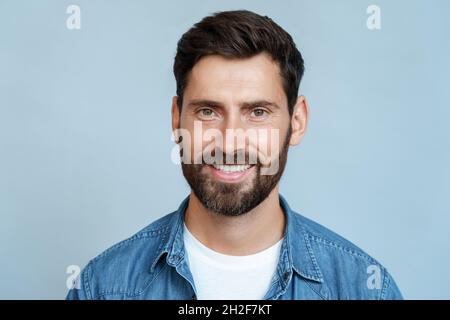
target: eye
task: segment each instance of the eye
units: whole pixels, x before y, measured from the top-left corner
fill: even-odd
[[[214,111],[212,109],[208,108],[203,108],[197,111],[197,113],[202,117],[209,118],[213,116],[214,115]]]
[[[263,118],[267,115],[267,111],[261,108],[254,108],[256,109],[252,110],[251,115],[252,117],[257,118]]]

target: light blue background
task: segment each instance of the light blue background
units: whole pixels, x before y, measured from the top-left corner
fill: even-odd
[[[300,146],[291,149],[287,170],[282,181],[282,191],[294,209],[328,227],[354,242],[383,263],[391,272],[406,298],[450,298],[450,111],[449,107],[450,7],[449,1],[239,1],[0,1],[0,298],[64,298],[66,293],[67,265],[83,265],[106,248],[134,233],[154,220],[174,210],[189,191],[180,169],[170,161],[170,100],[176,91],[172,66],[177,39],[195,22],[214,11],[245,8],[270,16],[293,36],[305,59],[306,71],[300,91],[310,99],[310,117],[307,133]],[[371,3],[381,7],[382,30],[368,31],[366,9]],[[66,9],[70,3],[81,6],[81,30],[67,30]]]

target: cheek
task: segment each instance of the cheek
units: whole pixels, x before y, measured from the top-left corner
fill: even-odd
[[[188,151],[188,153],[186,157],[195,164],[199,164],[206,160],[205,157],[211,157],[215,149],[222,150],[223,146],[223,137],[220,131],[216,129],[205,129],[205,127],[198,121],[195,125],[184,129],[183,132],[182,149]]]
[[[257,146],[259,153],[267,157],[272,157],[278,155],[283,146],[285,133],[284,131],[278,128],[268,128],[260,131],[258,135]]]
[[[216,128],[211,128],[207,126],[200,121],[191,121],[191,119],[185,119],[180,123],[183,130],[182,149],[188,151],[186,157],[196,164],[203,160],[204,155],[211,155],[211,151],[217,148],[224,151],[226,135]],[[257,155],[262,163],[269,161],[278,156],[283,147],[286,137],[287,129],[273,126],[269,126],[264,128],[247,128],[245,137],[236,138],[234,145],[235,149],[244,147],[249,154]],[[238,141],[243,142],[245,146],[241,146]]]
[[[203,147],[202,131],[203,129],[200,122],[195,120],[194,118],[182,112],[180,119],[180,126],[182,129],[183,135],[183,139],[181,144],[183,150],[187,151],[187,157],[192,162],[190,163],[195,163],[197,159],[201,159],[201,154]]]

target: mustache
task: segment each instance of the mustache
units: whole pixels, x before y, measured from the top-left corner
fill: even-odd
[[[232,153],[227,153],[222,150],[213,150],[210,152],[203,152],[197,159],[196,164],[205,165],[227,164],[250,165],[261,165],[263,164],[256,153],[251,153],[246,150],[236,150]]]

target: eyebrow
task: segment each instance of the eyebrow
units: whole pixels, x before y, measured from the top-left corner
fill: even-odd
[[[266,107],[273,107],[279,109],[280,109],[280,106],[274,102],[262,99],[263,100],[257,100],[238,103],[241,108],[245,108]],[[206,99],[194,99],[188,103],[188,106],[204,106],[215,107],[224,108],[224,104],[220,102],[212,100]]]

